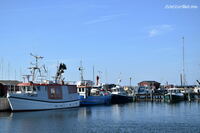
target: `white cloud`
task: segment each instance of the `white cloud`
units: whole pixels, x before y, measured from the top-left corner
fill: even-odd
[[[117,18],[123,16],[128,15],[126,14],[115,14],[113,15],[109,15],[101,16],[95,19],[85,22],[85,24],[93,24],[103,22],[109,21]]]
[[[173,26],[172,25],[162,24],[164,25],[159,25],[150,27],[148,31],[148,36],[151,37],[157,36],[163,34],[164,34],[173,30],[174,30]]]
[[[159,31],[157,29],[153,29],[149,31],[149,37],[152,37],[157,35],[158,33],[159,35]]]

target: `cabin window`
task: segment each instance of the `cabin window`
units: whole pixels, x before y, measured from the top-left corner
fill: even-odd
[[[81,88],[79,88],[79,92],[81,92]]]
[[[26,89],[27,93],[28,92],[32,91],[30,86],[27,86]]]
[[[84,92],[84,88],[82,88],[82,92]]]
[[[26,90],[24,85],[21,89],[22,89],[22,92],[25,92]]]
[[[62,99],[62,88],[60,86],[57,86],[53,87],[49,87],[48,90],[48,95],[49,99]]]
[[[54,97],[52,96],[56,95],[55,88],[51,88],[50,91],[51,96]]]

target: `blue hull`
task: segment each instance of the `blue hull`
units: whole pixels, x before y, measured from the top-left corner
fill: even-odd
[[[80,105],[84,106],[89,105],[97,105],[106,104],[110,104],[111,102],[111,96],[89,96],[86,98],[85,98],[82,96],[80,96]]]

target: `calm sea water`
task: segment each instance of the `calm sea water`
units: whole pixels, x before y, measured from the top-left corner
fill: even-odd
[[[158,102],[140,102],[136,103],[131,103],[120,105],[100,106],[82,107],[70,109],[54,110],[47,111],[25,112],[18,112],[14,113],[6,112],[0,112],[0,133],[46,133],[56,133],[81,132],[79,133],[88,132],[86,133],[107,132],[119,133],[124,132],[136,132],[141,133],[145,132],[150,133],[173,132],[186,133],[190,132],[192,133],[196,133],[200,132],[200,103],[196,102],[182,102],[173,104]]]

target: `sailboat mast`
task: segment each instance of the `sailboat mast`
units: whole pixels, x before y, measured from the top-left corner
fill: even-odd
[[[95,69],[93,64],[93,81],[94,82],[95,82],[95,78],[94,74],[95,76],[94,71],[95,71],[94,68]]]
[[[83,72],[82,59],[80,62],[79,72],[80,70],[80,74],[81,78],[80,76],[82,82],[84,80],[83,77]]]
[[[185,53],[184,48],[185,50],[184,41],[184,37],[182,37],[182,44],[183,42],[182,49],[182,64],[183,62],[182,66],[183,64],[182,68],[183,66],[182,71],[182,81],[184,87],[186,85],[185,81],[186,83],[185,78]]]

